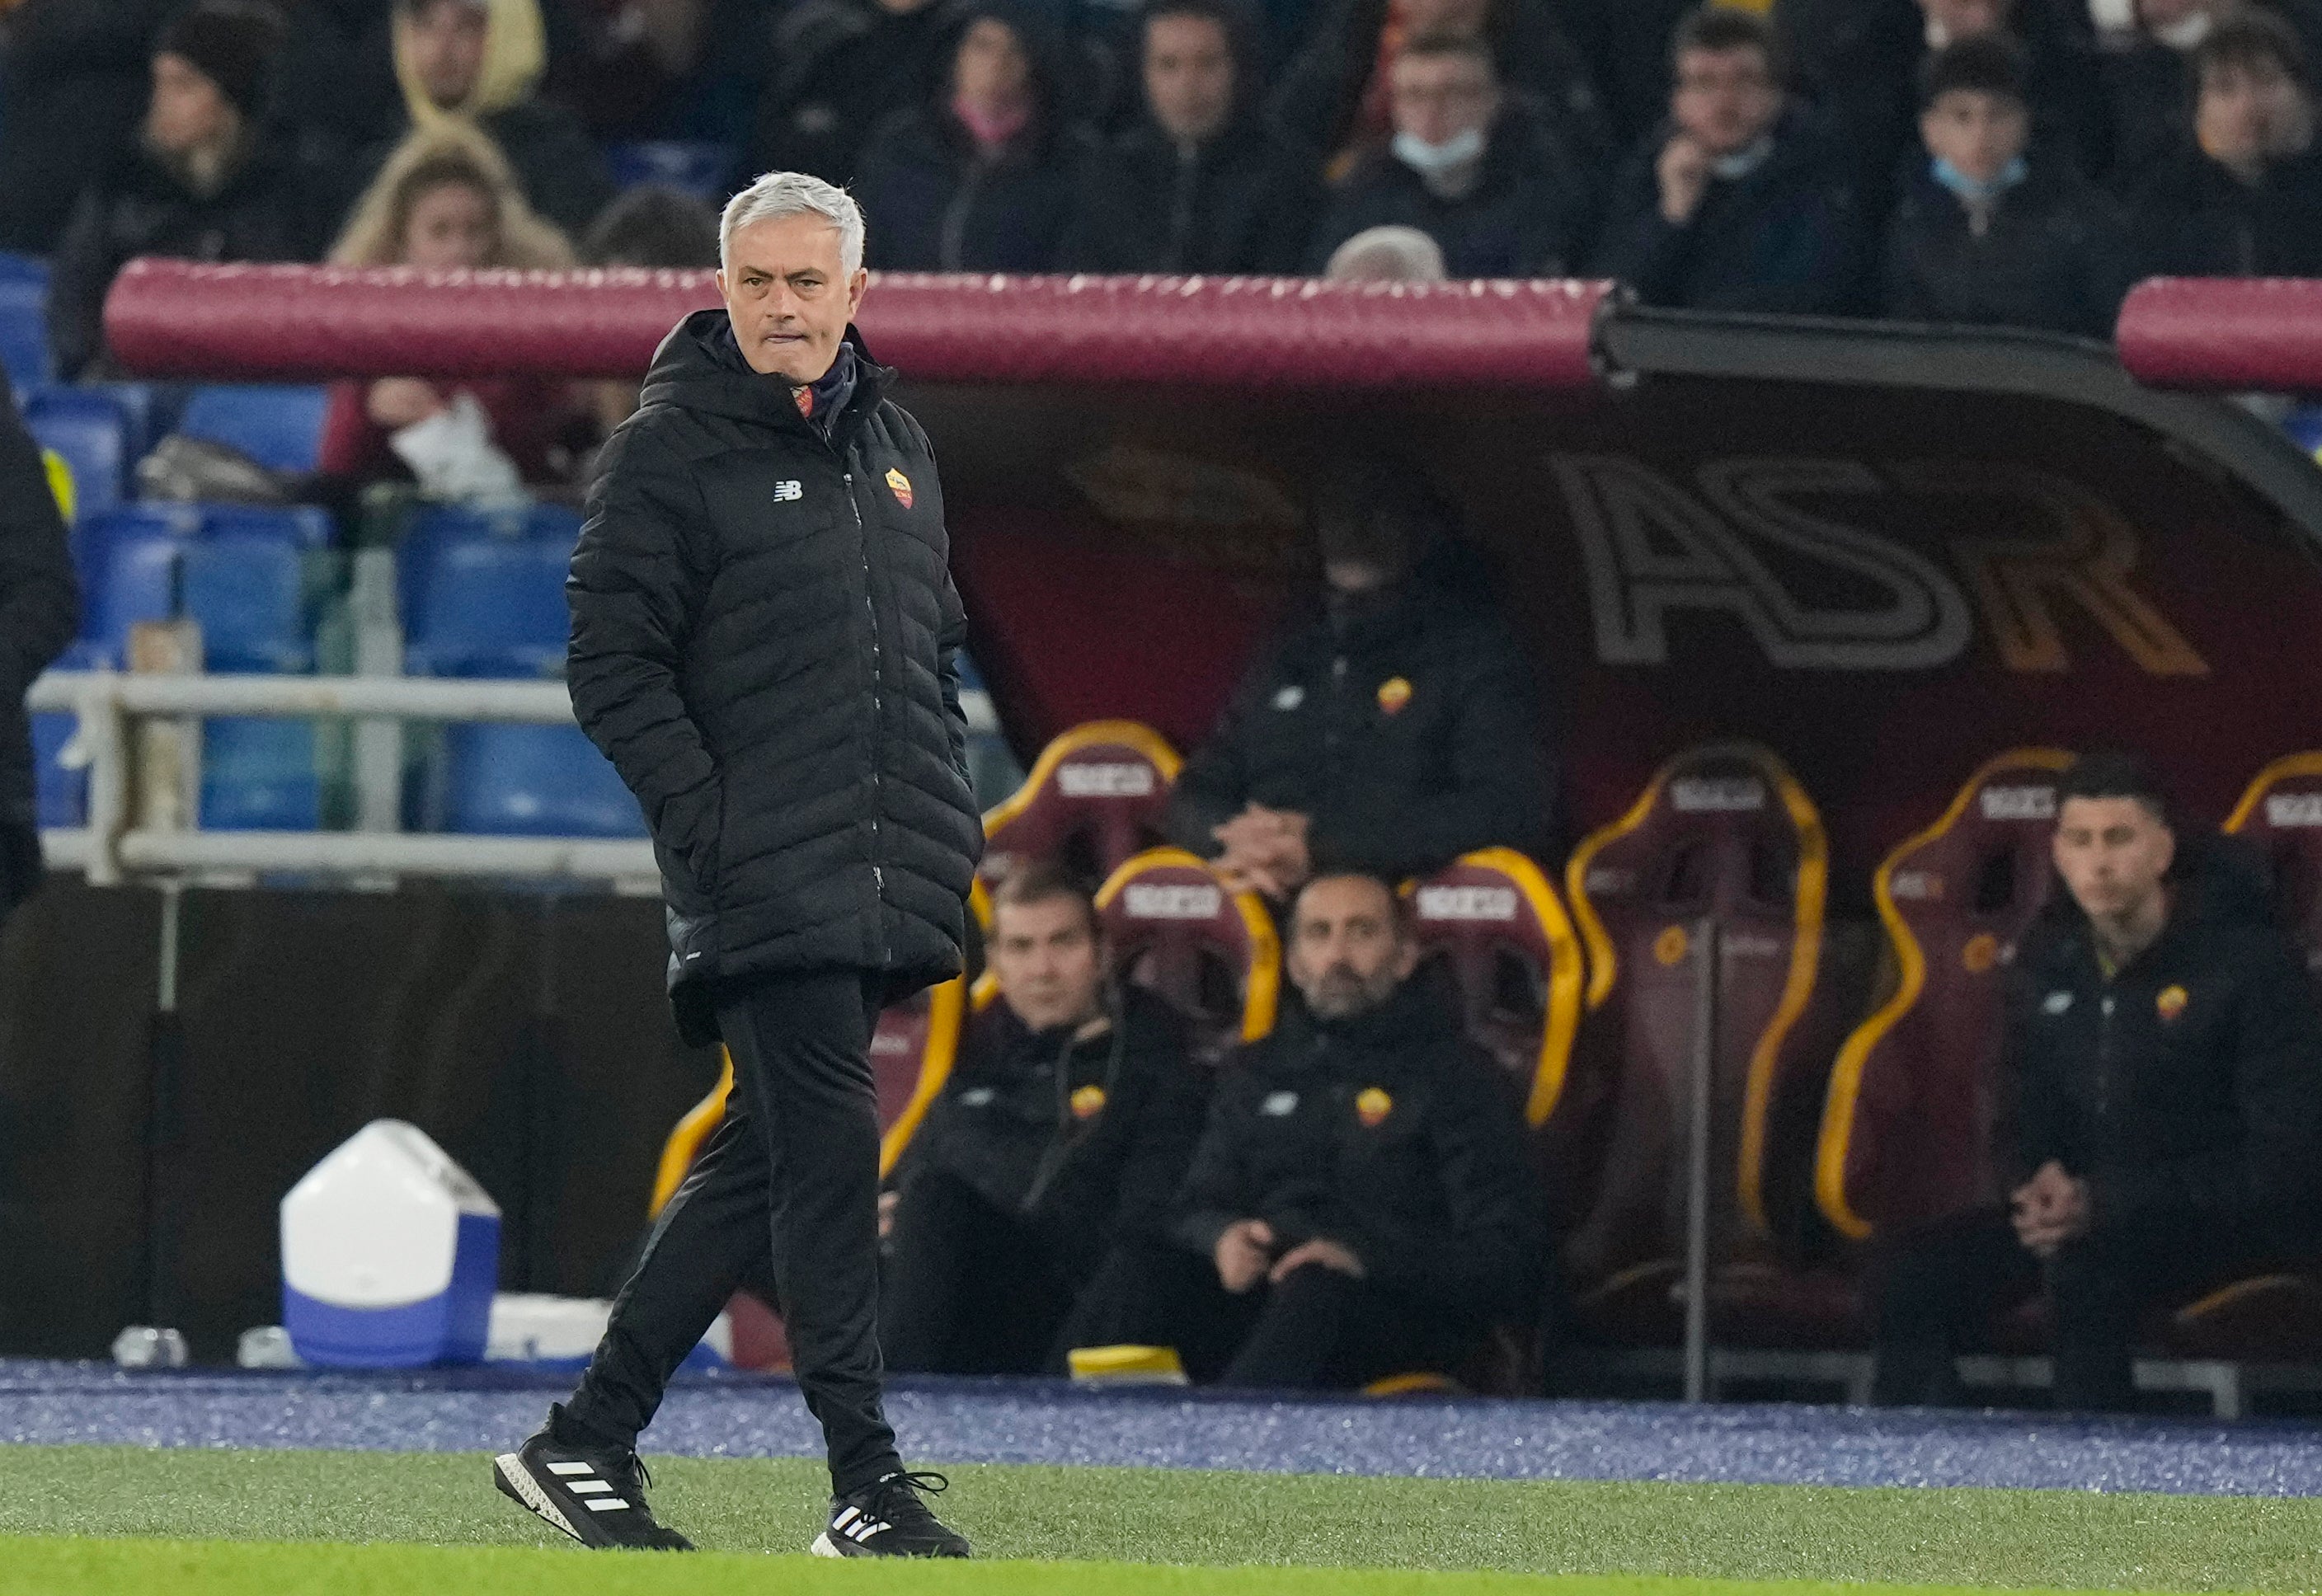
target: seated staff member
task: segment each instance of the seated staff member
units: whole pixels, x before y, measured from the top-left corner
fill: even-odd
[[[2060,781],[2052,858],[2063,884],[2013,962],[2007,1060],[2016,1099],[2001,1160],[2017,1172],[2007,1208],[1979,1211],[1899,1239],[1883,1272],[1876,1394],[1880,1401],[1929,1403],[1956,1400],[1958,1343],[2045,1285],[2053,1303],[2054,1404],[2079,1410],[2133,1406],[2131,1346],[2144,1312],[2249,1274],[2322,1256],[2322,1019],[2309,979],[2272,918],[2257,862],[2220,837],[2182,849],[2162,791],[2142,761],[2116,752],[2084,755]]]
[[[891,1370],[950,1373],[1038,1373],[1080,1290],[1112,1245],[1159,1237],[1203,1123],[1210,1074],[1188,1062],[1183,1024],[1165,1001],[1138,987],[1114,983],[1094,904],[1057,866],[1033,863],[1012,872],[994,895],[994,924],[987,952],[1000,999],[968,1024],[955,1068],[910,1148],[898,1189],[882,1199],[889,1224],[888,1266],[882,1296],[881,1345]]]

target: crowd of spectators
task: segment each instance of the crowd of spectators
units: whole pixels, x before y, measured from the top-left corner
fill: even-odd
[[[1696,10],[1658,0],[1147,0],[1140,10],[1090,0],[20,0],[0,10],[0,248],[55,258],[55,342],[66,376],[103,368],[98,308],[113,272],[137,252],[217,260],[303,260],[411,255],[375,235],[395,185],[460,140],[502,236],[481,258],[544,258],[535,217],[575,247],[617,195],[605,150],[628,140],[694,141],[722,152],[729,180],[786,167],[849,185],[868,213],[870,264],[896,269],[1332,273],[1360,278],[1589,273],[1620,277],[1652,305],[2018,325],[2101,335],[2127,282],[2148,272],[2295,275],[2322,269],[2322,159],[2313,149],[2317,0],[1794,0]]]

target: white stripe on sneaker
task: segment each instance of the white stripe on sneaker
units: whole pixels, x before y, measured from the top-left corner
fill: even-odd
[[[591,1512],[600,1512],[626,1509],[630,1505],[624,1500],[617,1498],[590,1498],[583,1502]]]
[[[553,1462],[545,1465],[548,1473],[562,1477],[593,1474],[595,1471],[593,1465],[584,1462]]]
[[[608,1482],[591,1479],[573,1482],[567,1487],[576,1495],[587,1495],[608,1493],[615,1489]]]

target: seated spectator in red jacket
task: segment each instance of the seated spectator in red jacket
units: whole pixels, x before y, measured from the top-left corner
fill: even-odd
[[[103,305],[114,277],[132,258],[147,255],[213,261],[310,260],[322,243],[321,209],[314,185],[261,124],[281,28],[272,9],[243,0],[203,0],[178,14],[160,33],[150,59],[151,89],[138,148],[122,152],[80,196],[54,257],[48,311],[51,345],[62,377],[93,376],[104,352]]]
[[[2316,150],[2316,110],[2310,61],[2294,30],[2270,13],[2253,8],[2216,25],[2193,52],[2193,141],[2158,167],[2132,199],[2132,224],[2138,265],[2148,273],[2192,276],[2309,276],[2322,273],[2322,154]]]
[[[356,480],[415,479],[427,497],[480,500],[515,496],[526,486],[557,483],[568,476],[578,415],[569,385],[537,376],[441,383],[408,377],[335,384],[320,456],[324,477]],[[572,264],[571,248],[558,230],[532,214],[497,148],[470,128],[448,123],[415,134],[394,154],[360,205],[329,259],[342,266],[404,266],[432,274],[484,268],[559,268]]]
[[[1892,319],[2038,328],[2107,340],[2131,281],[2125,227],[2111,200],[2034,143],[2017,48],[2002,37],[1962,40],[1929,59],[1923,78],[1921,127],[1924,162],[1903,197],[1888,229],[1883,310]]]
[[[1092,153],[1082,175],[1074,219],[1058,265],[1089,271],[1284,274],[1298,270],[1320,196],[1310,158],[1269,135],[1255,113],[1259,62],[1249,36],[1249,23],[1235,0],[1152,0],[1144,13],[1140,66],[1146,114]]]
[[[1646,138],[1615,179],[1591,270],[1625,281],[1648,305],[1692,309],[1828,314],[1853,309],[1860,296],[1863,248],[1854,201],[1822,136],[1787,99],[1780,58],[1769,26],[1752,14],[1710,4],[1687,19],[1673,47],[1674,82],[1668,123]]]
[[[2322,1017],[2304,963],[2272,922],[2262,859],[2236,840],[2182,833],[2151,770],[2133,756],[2099,752],[2080,758],[2059,782],[2052,854],[2061,886],[2011,962],[2006,1057],[2008,1121],[1998,1134],[1999,1163],[2013,1170],[2008,1201],[1894,1239],[1881,1274],[1876,1397],[1884,1402],[1945,1403],[1961,1394],[1954,1356],[1988,1331],[1992,1318],[2046,1289],[2051,1303],[2057,1407],[2108,1410],[2134,1405],[2131,1354],[2148,1310],[2179,1305],[2234,1281],[2322,1257]]]
[[[1072,213],[1074,181],[1087,148],[1072,117],[1060,41],[1038,13],[1008,0],[985,0],[959,19],[941,96],[886,123],[864,150],[852,191],[866,215],[870,264],[883,269],[1039,271],[1053,265]]]
[[[1446,35],[1418,38],[1405,45],[1389,73],[1394,136],[1386,150],[1367,157],[1337,191],[1308,249],[1308,269],[1322,271],[1339,243],[1382,224],[1413,227],[1431,236],[1442,249],[1447,274],[1455,278],[1522,278],[1561,276],[1575,269],[1589,206],[1583,163],[1524,103],[1503,92],[1487,46],[1478,40]]]
[[[891,1370],[952,1373],[1035,1373],[1050,1365],[1057,1331],[1101,1262],[1116,1245],[1160,1244],[1204,1119],[1211,1074],[1187,1058],[1183,1024],[1166,1002],[1138,986],[1116,982],[1091,896],[1056,866],[1034,863],[1013,871],[995,893],[987,953],[999,999],[969,1020],[955,1069],[906,1154],[894,1191],[882,1199],[888,1257],[881,1300],[880,1345]]]

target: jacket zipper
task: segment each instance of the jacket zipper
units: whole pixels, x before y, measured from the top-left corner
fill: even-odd
[[[884,918],[884,888],[880,818],[882,794],[880,750],[883,724],[883,669],[880,626],[873,590],[873,579],[867,530],[853,485],[853,472],[845,471],[842,478],[858,535],[858,549],[864,581],[864,599],[870,627],[873,681],[871,776],[873,791],[870,825],[879,954],[882,964],[890,953]]]
[[[2099,1002],[2099,1027],[2097,1053],[2095,1120],[2100,1144],[2104,1138],[2104,1129],[2108,1116],[2112,1071],[2113,1024],[2116,1007],[2116,995],[2109,986]],[[2090,1155],[2094,1157],[2096,1149],[2089,1149]]]

